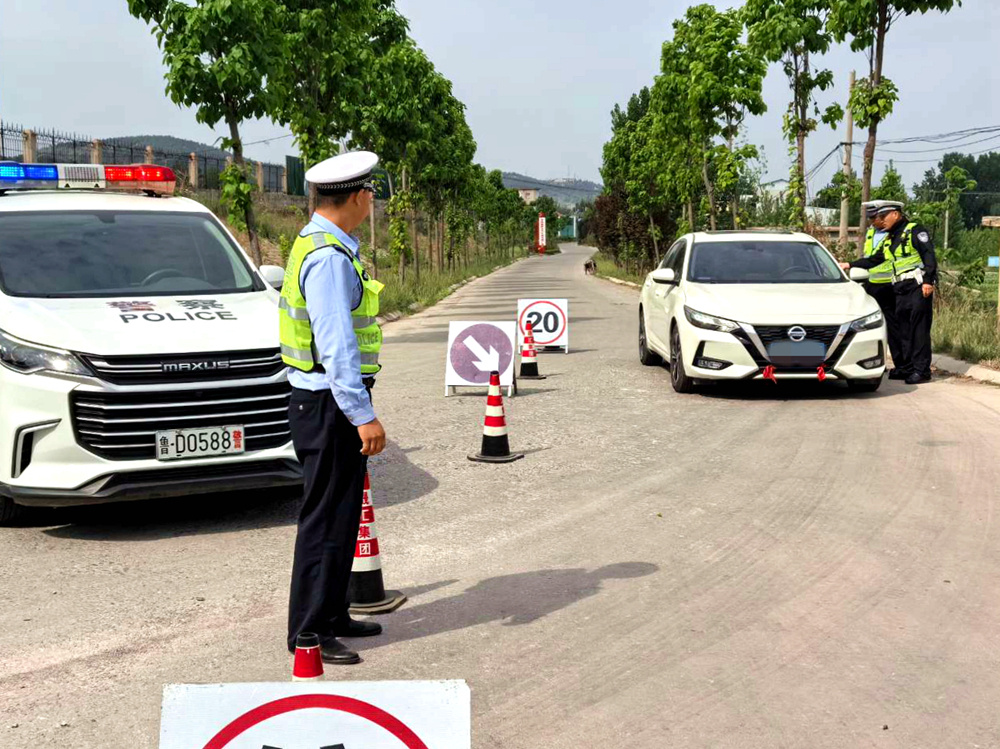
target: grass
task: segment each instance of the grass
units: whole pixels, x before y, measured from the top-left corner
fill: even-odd
[[[980,287],[972,289],[954,286],[946,286],[938,292],[939,296],[936,301],[932,340],[934,351],[948,354],[973,363],[980,363],[1000,370],[1000,333],[997,314],[997,286],[992,284],[985,284]]]
[[[647,274],[644,272],[638,272],[619,267],[611,257],[598,251],[593,257],[597,265],[597,275],[604,277],[612,277],[642,285],[644,282]]]

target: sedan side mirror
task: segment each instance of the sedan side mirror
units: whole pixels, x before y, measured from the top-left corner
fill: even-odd
[[[651,277],[654,282],[662,284],[673,284],[677,283],[675,271],[671,268],[661,268],[653,271]]]
[[[850,268],[849,275],[850,280],[858,282],[868,281],[870,274],[867,269],[859,268]]]
[[[280,290],[283,285],[284,277],[285,273],[284,269],[278,266],[270,265],[262,265],[259,269],[261,275],[268,284],[276,290]]]

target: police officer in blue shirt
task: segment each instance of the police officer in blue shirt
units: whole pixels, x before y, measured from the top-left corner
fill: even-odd
[[[292,387],[289,414],[293,443],[304,472],[304,500],[299,520],[292,576],[289,612],[288,647],[291,652],[303,631],[319,635],[323,661],[335,664],[359,663],[360,657],[337,638],[380,635],[380,624],[350,619],[348,612],[348,587],[361,515],[367,458],[385,449],[385,431],[374,413],[370,393],[374,382],[382,336],[376,318],[381,284],[367,275],[358,256],[359,241],[351,234],[367,219],[373,203],[372,171],[379,159],[369,152],[353,152],[321,162],[308,171],[305,178],[317,188],[317,209],[290,251],[279,308],[281,347]]]

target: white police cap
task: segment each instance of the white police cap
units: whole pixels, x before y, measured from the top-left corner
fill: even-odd
[[[305,175],[306,181],[316,185],[318,193],[328,195],[354,192],[363,188],[370,183],[372,172],[379,161],[377,154],[366,151],[356,151],[342,154],[323,161],[310,168]]]
[[[896,211],[902,212],[905,203],[899,201],[885,200],[875,200],[862,203],[862,206],[865,210],[867,215],[870,217],[887,214]]]

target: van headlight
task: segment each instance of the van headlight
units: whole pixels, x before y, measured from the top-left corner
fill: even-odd
[[[0,331],[0,364],[11,370],[24,374],[29,374],[41,371],[86,375],[92,374],[78,358],[70,352],[25,342]]]
[[[700,328],[724,332],[733,332],[739,328],[739,324],[730,320],[699,312],[685,306],[684,311],[687,320],[693,325]]]
[[[865,317],[853,321],[850,326],[853,331],[860,332],[875,329],[881,326],[883,322],[883,316],[880,310]]]

